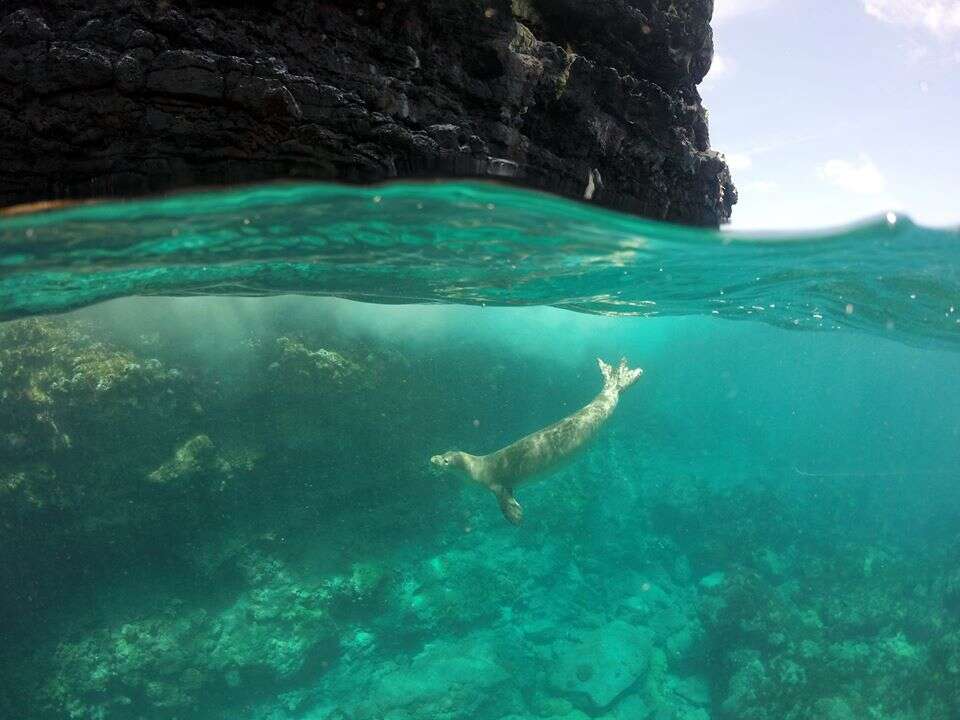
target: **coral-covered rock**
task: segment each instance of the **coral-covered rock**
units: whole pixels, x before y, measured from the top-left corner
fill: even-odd
[[[137,514],[141,508],[128,502],[133,496],[139,500],[146,475],[162,462],[165,453],[187,435],[202,411],[195,384],[179,369],[96,339],[88,326],[75,322],[56,320],[30,320],[0,326],[0,457],[3,461],[0,486],[0,518],[6,513],[55,512],[71,514],[86,527],[123,524],[125,513]]]
[[[192,438],[178,448],[172,458],[147,475],[148,480],[155,483],[168,484],[188,482],[203,474],[211,474],[215,467],[216,458],[213,443],[208,436],[200,434]]]
[[[217,612],[175,601],[154,615],[132,620],[112,629],[100,630],[80,640],[60,643],[54,657],[52,674],[43,693],[53,712],[63,708],[77,719],[149,717],[170,713],[179,717],[200,718],[220,704],[225,693],[242,693],[242,686],[253,683],[280,688],[303,671],[316,672],[323,663],[328,663],[338,655],[338,631],[329,609],[343,589],[335,583],[310,584],[294,577],[275,560],[253,554],[244,561],[244,572],[249,586],[229,606]]]
[[[169,550],[175,538],[203,531],[210,525],[204,513],[230,482],[250,472],[251,465],[237,449],[220,456],[213,440],[198,430],[204,419],[201,393],[196,379],[183,369],[106,340],[95,326],[64,319],[19,321],[0,326],[0,583],[5,591],[0,598],[0,614],[14,625],[30,626],[32,614],[43,611],[50,592],[60,593],[78,578],[96,576],[94,568],[122,564],[144,544],[159,543]],[[38,562],[51,570],[46,576],[34,572]]]
[[[366,371],[357,363],[332,350],[322,348],[310,349],[303,341],[283,336],[276,339],[277,357],[268,367],[271,390],[308,396],[312,394],[329,395],[331,391],[355,390],[369,387],[377,380],[372,372]]]

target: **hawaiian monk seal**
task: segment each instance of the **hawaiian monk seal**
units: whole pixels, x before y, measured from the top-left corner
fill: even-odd
[[[543,429],[528,435],[508,446],[490,454],[479,456],[457,450],[453,450],[431,457],[431,463],[436,467],[455,470],[465,474],[472,480],[490,489],[497,498],[501,509],[507,520],[516,525],[522,521],[522,508],[512,493],[518,485],[546,475],[567,462],[592,439],[617,406],[620,393],[634,383],[644,371],[640,368],[630,369],[624,357],[616,369],[598,359],[604,382],[603,389],[590,403],[571,415]]]

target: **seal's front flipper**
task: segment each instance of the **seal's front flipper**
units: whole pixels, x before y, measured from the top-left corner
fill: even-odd
[[[522,521],[523,511],[519,503],[513,495],[511,490],[501,487],[493,488],[502,512],[504,516],[511,524],[520,525]]]
[[[604,379],[604,386],[607,388],[613,388],[618,392],[622,391],[631,386],[643,373],[642,368],[638,368],[632,369],[628,367],[626,357],[621,359],[619,365],[615,368],[598,358],[598,363]]]

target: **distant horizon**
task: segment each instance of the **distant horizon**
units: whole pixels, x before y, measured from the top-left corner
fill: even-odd
[[[800,7],[784,0],[716,0],[713,23],[715,51],[712,69],[699,88],[709,115],[711,147],[726,156],[740,199],[726,228],[734,230],[807,230],[847,225],[895,212],[925,226],[960,227],[960,203],[955,198],[960,152],[960,137],[955,129],[960,111],[960,0],[815,0]]]

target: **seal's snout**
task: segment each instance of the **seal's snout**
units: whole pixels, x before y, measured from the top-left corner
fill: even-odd
[[[448,469],[452,463],[448,453],[443,454],[433,455],[430,459],[431,466],[435,470],[443,470]]]
[[[430,461],[433,468],[439,470],[446,470],[463,469],[462,454],[458,451],[448,451],[444,453],[432,456]]]

